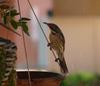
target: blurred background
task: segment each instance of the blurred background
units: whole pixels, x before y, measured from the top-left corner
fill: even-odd
[[[70,73],[74,72],[85,71],[97,72],[98,74],[100,71],[100,66],[99,68],[100,62],[100,0],[30,0],[31,3],[39,20],[40,20],[42,26],[44,30],[48,37],[49,31],[49,30],[47,26],[42,23],[42,22],[46,21],[47,22],[51,22],[55,23],[60,27],[64,34],[66,42],[65,52],[64,54],[68,68]],[[3,37],[8,38],[15,42],[16,42],[17,46],[18,46],[17,57],[18,57],[17,64],[17,70],[27,70],[26,61],[25,57],[27,56],[28,58],[29,66],[30,70],[45,70],[57,72],[60,72],[58,64],[53,60],[55,60],[52,54],[47,46],[47,43],[36,20],[36,19],[31,10],[28,3],[27,4],[27,0],[20,0],[21,9],[22,15],[31,19],[30,23],[29,21],[30,37],[25,34],[23,35],[21,30],[17,31],[22,35],[19,37],[12,33],[1,29],[0,32],[0,36]],[[17,3],[18,2],[14,1],[16,8],[18,8]],[[24,45],[23,36],[25,37],[25,48]],[[28,54],[25,53],[25,49],[26,47],[27,53]]]

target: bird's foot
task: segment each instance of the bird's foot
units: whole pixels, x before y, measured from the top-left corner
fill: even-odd
[[[52,50],[51,43],[47,43],[49,44],[46,46],[50,47],[50,50]]]
[[[59,58],[57,58],[56,57],[55,62],[58,62],[59,60]]]
[[[48,43],[47,46],[49,47],[51,44],[52,43]]]

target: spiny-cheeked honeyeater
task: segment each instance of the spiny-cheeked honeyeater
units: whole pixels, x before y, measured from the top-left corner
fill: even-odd
[[[60,66],[61,72],[64,74],[68,73],[68,70],[64,57],[65,43],[65,39],[63,34],[59,27],[55,24],[51,23],[48,23],[44,22],[44,24],[47,24],[50,29],[50,31],[51,31],[49,35],[50,43],[47,45],[49,45],[51,49],[55,50],[58,56],[58,58],[54,61],[58,61]]]

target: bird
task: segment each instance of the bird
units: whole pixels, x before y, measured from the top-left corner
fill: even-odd
[[[63,74],[67,74],[68,72],[68,70],[64,56],[65,46],[65,39],[63,34],[61,30],[56,24],[52,23],[42,22],[45,24],[49,27],[50,31],[51,31],[49,35],[50,43],[48,43],[48,47],[49,45],[51,50],[52,48],[56,53],[58,57],[58,58],[55,59],[56,62],[59,62],[59,64],[61,71]]]

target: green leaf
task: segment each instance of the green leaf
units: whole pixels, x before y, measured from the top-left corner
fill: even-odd
[[[7,24],[7,16],[5,15],[4,14],[3,19],[4,24]]]
[[[17,24],[19,25],[17,26],[21,26],[24,32],[28,35],[29,35],[28,29],[29,31],[29,29],[27,25],[27,22],[21,21],[20,20]]]
[[[18,26],[17,22],[13,19],[11,19],[10,22],[13,28],[16,29],[18,28]]]
[[[27,22],[21,22],[19,23],[23,30],[27,35],[29,35],[28,28],[28,27],[26,23]]]
[[[10,16],[13,17],[17,16],[18,15],[20,14],[16,12],[18,11],[14,10],[11,10],[10,12]]]
[[[20,21],[30,21],[30,19],[29,18],[22,17],[22,18],[18,20]]]
[[[22,21],[18,22],[18,26],[22,26],[22,23],[28,24],[26,23],[28,22],[20,22]]]
[[[14,17],[20,14],[16,11],[18,10],[13,9],[9,9],[9,10],[6,14],[7,16]]]

